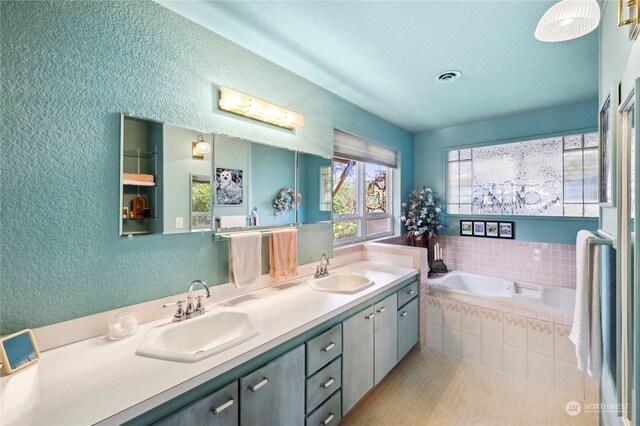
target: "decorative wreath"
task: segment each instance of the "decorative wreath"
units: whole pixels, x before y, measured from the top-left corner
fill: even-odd
[[[300,193],[296,194],[294,190],[290,188],[282,188],[274,200],[273,204],[274,210],[274,215],[279,215],[288,212],[293,211],[294,207],[294,202],[296,207],[301,204],[302,200]]]

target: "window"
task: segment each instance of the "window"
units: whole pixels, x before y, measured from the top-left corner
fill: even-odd
[[[599,175],[598,160],[598,133],[588,133],[520,142],[454,150],[447,152],[447,213],[452,214],[489,214],[512,215],[597,217],[599,213],[598,202]]]
[[[333,222],[334,238],[335,242],[348,242],[376,237],[392,233],[392,227],[390,198],[391,194],[390,187],[392,171],[389,167],[340,158],[334,158]]]
[[[191,230],[196,230],[211,229],[211,180],[209,176],[201,175],[191,175]]]
[[[392,211],[392,175],[397,163],[397,151],[336,131],[335,136],[333,172],[333,227],[335,244],[343,244],[388,235],[393,232]]]

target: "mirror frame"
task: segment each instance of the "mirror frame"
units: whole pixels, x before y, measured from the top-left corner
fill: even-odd
[[[0,358],[3,364],[3,370],[7,375],[12,374],[36,364],[40,358],[40,353],[33,333],[31,329],[26,329],[0,338]],[[7,355],[4,343],[23,334],[27,334],[29,336],[36,358],[21,365],[16,368],[12,368]]]

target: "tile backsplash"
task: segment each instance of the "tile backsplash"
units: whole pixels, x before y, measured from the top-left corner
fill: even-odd
[[[576,247],[572,244],[557,244],[508,240],[441,235],[436,238],[443,250],[443,259],[450,270],[457,270],[502,278],[514,281],[528,282],[561,287],[576,288]]]

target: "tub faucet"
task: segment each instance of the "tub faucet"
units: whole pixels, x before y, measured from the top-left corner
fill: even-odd
[[[206,293],[204,297],[208,298],[212,295],[209,286],[203,280],[195,280],[190,285],[188,293],[186,310],[182,306],[186,302],[182,300],[172,303],[164,304],[163,307],[177,306],[177,308],[173,318],[173,322],[178,322],[201,315],[205,312],[205,308],[202,302],[203,295],[198,295],[196,299],[197,301],[196,306],[193,305],[193,296],[192,294],[195,286],[199,284],[203,287]]]
[[[327,253],[323,253],[320,260],[320,265],[316,267],[316,272],[314,276],[314,278],[319,278],[324,277],[329,275],[328,265],[330,264],[329,260],[326,254]]]

